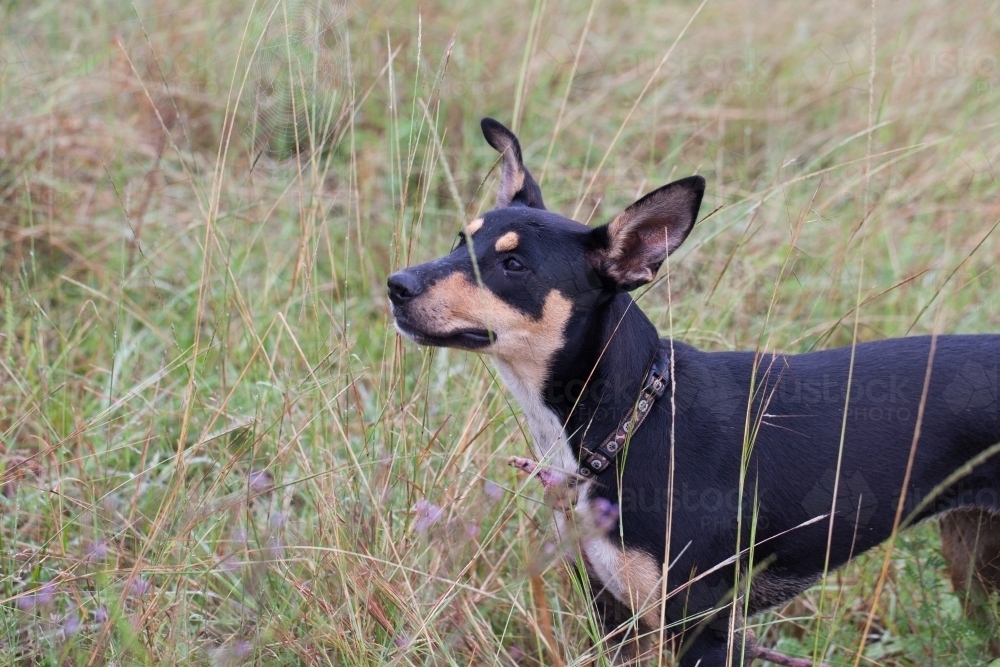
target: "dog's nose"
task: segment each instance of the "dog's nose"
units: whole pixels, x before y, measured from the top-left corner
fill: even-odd
[[[387,281],[389,297],[395,303],[401,303],[411,299],[419,295],[423,291],[421,283],[413,273],[404,269],[389,276]]]

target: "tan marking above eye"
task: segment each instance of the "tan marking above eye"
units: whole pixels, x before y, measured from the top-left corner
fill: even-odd
[[[469,223],[465,228],[465,232],[468,236],[472,236],[474,234],[482,227],[484,220],[481,218],[477,218]]]
[[[513,231],[509,231],[498,238],[495,244],[495,248],[496,252],[508,252],[513,250],[519,245],[519,237],[517,233]]]

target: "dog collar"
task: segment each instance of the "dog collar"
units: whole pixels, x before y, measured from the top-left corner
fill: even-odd
[[[655,355],[643,384],[641,392],[631,412],[621,419],[616,430],[592,451],[581,445],[581,464],[578,470],[579,478],[588,479],[612,467],[617,456],[625,447],[631,436],[640,427],[652,410],[653,404],[665,392],[669,379],[669,358],[660,348]]]

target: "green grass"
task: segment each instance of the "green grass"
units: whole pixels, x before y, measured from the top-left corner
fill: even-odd
[[[997,218],[1000,75],[997,14],[985,3],[926,2],[877,6],[872,81],[870,5],[817,2],[796,7],[724,0],[706,3],[655,77],[659,62],[699,7],[696,3],[594,2],[536,0],[481,7],[481,3],[162,3],[103,0],[79,4],[8,2],[0,14],[0,664],[523,664],[589,664],[594,630],[584,595],[550,552],[554,533],[538,489],[503,465],[506,456],[528,452],[527,430],[484,358],[456,351],[421,349],[397,339],[383,289],[388,272],[446,251],[462,223],[492,205],[495,155],[478,134],[479,118],[490,114],[515,127],[550,208],[595,224],[672,178],[701,172],[710,182],[703,213],[721,207],[670,261],[674,335],[706,349],[806,350],[911,333],[1000,330]],[[874,619],[860,665],[984,665],[986,636],[965,621],[943,569],[936,527],[927,524],[902,535],[889,561],[886,588],[872,608],[885,552],[876,549],[775,613],[753,620],[767,644],[807,656],[819,646],[829,664],[853,664],[870,609]],[[662,332],[669,327],[667,284],[662,280],[640,302]]]

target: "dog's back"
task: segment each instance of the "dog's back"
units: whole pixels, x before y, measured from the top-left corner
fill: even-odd
[[[671,529],[671,554],[684,554],[672,569],[700,574],[722,554],[731,555],[755,542],[754,561],[767,565],[750,605],[753,612],[786,601],[818,578],[826,565],[830,519],[815,520],[835,511],[828,567],[833,568],[886,539],[892,531],[912,448],[913,456],[901,520],[911,522],[958,507],[1000,510],[1000,456],[989,456],[989,448],[1000,441],[997,385],[1000,336],[940,336],[926,337],[864,343],[851,347],[798,355],[757,355],[747,352],[705,353],[674,341],[675,401],[658,403],[650,420],[633,438],[620,479],[593,492],[621,504],[624,544],[663,559],[668,521]],[[674,498],[647,491],[668,489],[671,421],[675,439]],[[979,455],[986,459],[966,471],[964,467]],[[925,391],[928,362],[932,368]]]

